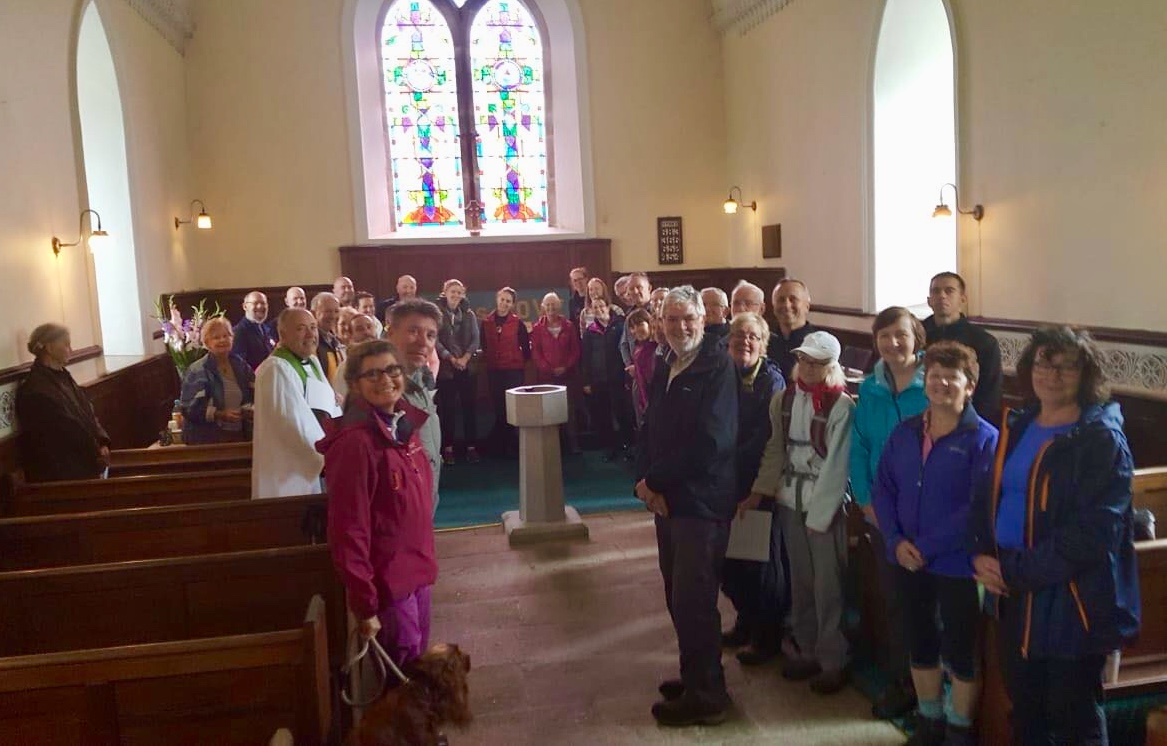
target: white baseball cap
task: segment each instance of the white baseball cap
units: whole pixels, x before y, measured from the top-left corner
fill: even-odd
[[[800,346],[796,348],[791,352],[800,352],[818,361],[838,360],[841,350],[840,344],[836,337],[825,331],[816,331],[807,335]]]

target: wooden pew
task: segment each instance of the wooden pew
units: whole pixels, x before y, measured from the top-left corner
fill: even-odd
[[[344,591],[332,566],[328,545],[313,545],[208,555],[5,572],[0,575],[0,657],[274,631],[296,616],[313,595],[322,595],[329,612],[330,653],[336,662],[343,656],[346,630]]]
[[[274,631],[191,640],[0,658],[0,743],[26,745],[76,743],[109,744],[230,743],[263,744],[278,727],[292,727],[296,744],[322,744],[328,740],[332,718],[328,665],[326,605],[320,596],[313,596],[301,628],[286,623]]]
[[[252,550],[327,542],[323,530],[327,498],[324,494],[293,497],[114,510],[85,513],[0,519],[0,571],[20,570]]]
[[[0,515],[14,516],[88,512],[101,510],[248,499],[251,492],[251,469],[204,470],[153,475],[31,484],[17,481],[7,474],[5,489],[0,489]]]
[[[250,468],[252,458],[252,446],[250,442],[156,448],[114,449],[111,454],[109,477],[138,475],[161,474],[177,471],[204,471],[216,469]]]
[[[1135,508],[1142,508],[1149,509],[1156,517],[1160,526],[1161,535],[1167,534],[1167,508],[1167,467],[1137,468],[1134,473],[1133,486],[1133,503]]]

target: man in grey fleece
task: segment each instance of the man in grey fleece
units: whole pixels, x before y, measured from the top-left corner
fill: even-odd
[[[398,350],[407,374],[407,381],[403,398],[429,415],[418,435],[433,470],[433,506],[435,513],[439,500],[439,481],[441,466],[441,429],[435,401],[436,388],[433,375],[426,363],[434,351],[442,318],[441,312],[434,303],[421,299],[413,298],[398,303],[390,308],[387,314],[388,321],[387,338]]]

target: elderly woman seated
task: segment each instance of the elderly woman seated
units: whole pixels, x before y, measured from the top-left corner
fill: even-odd
[[[70,335],[66,326],[48,322],[34,329],[26,347],[35,357],[30,372],[17,391],[15,406],[20,426],[18,441],[19,458],[27,481],[38,482],[98,478],[109,465],[109,437],[97,419],[92,405],[65,367],[71,354]]]
[[[232,353],[233,331],[229,322],[223,317],[216,317],[206,322],[201,331],[202,343],[209,353],[189,367],[182,382],[181,403],[184,414],[183,436],[185,444],[203,444],[249,440],[251,435],[252,404],[254,399],[254,374],[247,362],[240,356]]]

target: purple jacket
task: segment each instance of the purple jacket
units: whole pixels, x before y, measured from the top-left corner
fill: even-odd
[[[433,473],[417,434],[428,416],[402,398],[396,408],[404,413],[397,422],[397,439],[393,435],[385,419],[360,400],[349,403],[335,430],[316,443],[316,449],[324,455],[328,496],[328,538],[334,565],[346,588],[349,607],[360,619],[372,616],[391,599],[399,599],[436,581],[437,569],[432,518],[433,510]]]
[[[956,430],[934,442],[927,461],[923,461],[923,414],[905,420],[892,431],[883,450],[872,491],[872,500],[881,530],[885,537],[889,562],[896,563],[895,549],[902,540],[910,540],[923,555],[928,573],[953,577],[971,577],[973,573],[966,542],[974,495],[990,477],[998,435],[997,429],[980,417],[971,403],[965,409]]]

